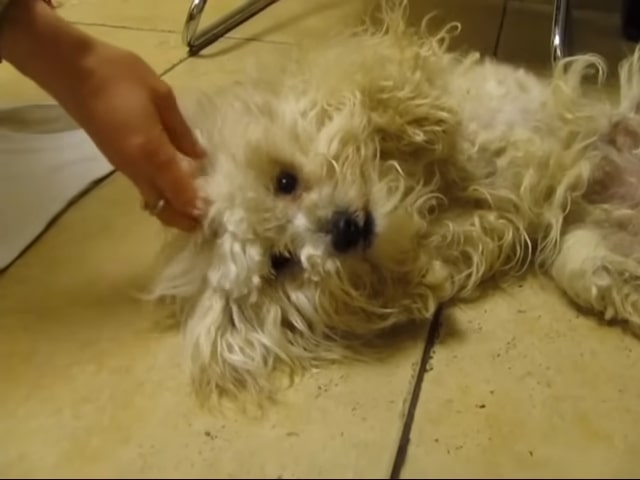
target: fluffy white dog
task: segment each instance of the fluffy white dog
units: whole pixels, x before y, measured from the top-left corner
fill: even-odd
[[[640,53],[621,64],[618,100],[590,94],[584,86],[590,74],[603,81],[605,68],[597,56],[581,56],[561,62],[547,79],[479,55],[451,52],[447,44],[457,28],[454,24],[437,33],[407,27],[405,1],[389,1],[382,5],[382,25],[369,24],[270,71],[204,96],[188,113],[211,148],[212,156],[199,177],[199,186],[211,204],[202,233],[179,240],[158,279],[152,295],[177,300],[185,327],[195,389],[204,400],[247,393],[262,399],[274,390],[274,371],[296,371],[322,360],[340,360],[360,350],[368,340],[398,324],[429,319],[441,302],[475,294],[488,279],[508,279],[534,268],[548,276],[578,305],[606,318],[640,327],[640,152]]]

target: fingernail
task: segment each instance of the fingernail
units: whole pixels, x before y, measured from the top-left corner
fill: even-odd
[[[196,201],[196,205],[192,211],[192,215],[197,218],[201,218],[204,214],[207,206],[205,200],[201,197],[199,197]]]
[[[207,152],[206,144],[205,139],[200,129],[195,129],[194,132],[194,137],[195,137],[200,154],[204,156]]]

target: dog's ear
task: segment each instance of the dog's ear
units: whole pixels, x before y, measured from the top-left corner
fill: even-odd
[[[183,325],[188,355],[189,368],[195,392],[199,400],[206,404],[225,397],[236,400],[247,395],[257,400],[268,394],[270,388],[269,377],[276,361],[286,349],[285,330],[282,326],[282,312],[275,296],[263,280],[263,255],[259,245],[234,240],[232,234],[223,234],[216,237],[174,245],[172,261],[166,263],[153,292],[154,297],[176,299],[179,309],[178,314]]]
[[[353,118],[349,124],[352,128],[367,129],[367,134],[373,134],[384,157],[390,158],[423,152],[432,156],[445,155],[454,146],[458,124],[456,109],[452,104],[445,74],[451,70],[449,62],[454,61],[446,52],[449,36],[453,35],[456,26],[449,26],[434,34],[425,31],[418,33],[408,30],[400,21],[387,28],[352,38],[352,50],[358,52],[357,56],[341,53],[350,49],[350,45],[335,47],[322,65],[329,69],[331,60],[335,75],[323,84],[312,89],[320,92],[320,102],[327,113],[326,118],[333,123],[335,118]]]
[[[460,25],[454,22],[442,24],[441,20],[434,22],[435,13],[426,15],[419,26],[412,23],[409,13],[409,2],[405,0],[385,0],[374,7],[366,32],[362,38],[365,46],[366,70],[362,76],[364,83],[361,92],[383,155],[391,156],[424,152],[433,155],[446,154],[453,145],[458,121],[448,92],[446,74],[450,69],[450,63],[455,60],[448,52],[450,40],[460,32]]]
[[[171,231],[164,242],[157,258],[153,281],[145,296],[149,300],[169,300],[179,304],[194,297],[201,288],[206,277],[208,266],[211,260],[212,251],[206,248],[202,235],[192,235]]]
[[[411,164],[424,166],[423,162],[434,163],[443,158],[449,158],[456,144],[456,136],[458,125],[457,116],[445,95],[430,87],[429,82],[409,78],[407,82],[390,75],[347,91],[323,103],[323,127],[317,140],[332,158],[369,158],[375,150],[381,160],[398,162],[409,159]]]
[[[271,396],[276,386],[274,378],[278,365],[286,364],[287,338],[282,319],[282,311],[276,302],[270,302],[268,292],[252,298],[244,297],[232,298],[223,291],[210,289],[203,292],[198,302],[190,313],[186,325],[186,337],[192,383],[198,400],[204,404],[216,403],[221,400],[231,400],[245,404],[247,400],[255,406]]]
[[[438,156],[445,156],[453,145],[457,120],[454,112],[443,94],[431,86],[427,80],[419,78],[419,72],[414,75],[392,76],[367,89],[364,93],[364,108],[368,115],[369,121],[379,145],[382,157],[397,159],[404,155],[423,152]]]

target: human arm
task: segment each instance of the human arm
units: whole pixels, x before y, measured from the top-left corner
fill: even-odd
[[[87,133],[109,161],[135,184],[144,200],[152,207],[162,200],[167,203],[156,215],[164,223],[185,230],[196,229],[202,209],[189,170],[205,153],[180,112],[172,90],[139,56],[93,37],[60,17],[41,0],[12,0],[4,11],[0,28],[0,54],[2,58],[49,93],[76,121]]]

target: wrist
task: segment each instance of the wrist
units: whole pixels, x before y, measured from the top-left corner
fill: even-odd
[[[55,97],[62,94],[64,89],[73,89],[74,80],[84,74],[84,67],[97,48],[99,42],[60,17],[43,0],[13,0],[7,7],[3,16],[3,24],[0,29],[0,45],[2,57],[24,75],[31,79]]]

